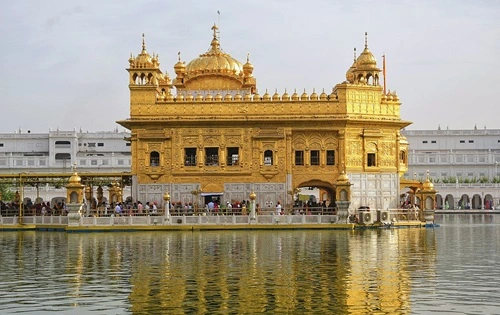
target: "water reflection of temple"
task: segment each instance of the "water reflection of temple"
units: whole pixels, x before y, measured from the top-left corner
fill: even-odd
[[[400,230],[369,230],[349,232],[307,231],[285,232],[205,232],[199,233],[69,234],[67,265],[70,271],[77,270],[70,281],[73,290],[85,291],[93,284],[112,295],[117,292],[128,295],[129,309],[134,312],[157,312],[161,310],[170,312],[205,313],[244,312],[248,313],[269,312],[309,312],[338,313],[355,312],[359,314],[388,313],[410,313],[412,283],[423,268],[428,276],[432,273],[436,252],[433,230],[404,229]],[[92,274],[99,274],[104,272],[110,275],[102,282],[92,278]]]

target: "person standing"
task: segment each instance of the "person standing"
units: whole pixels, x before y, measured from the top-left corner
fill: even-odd
[[[276,207],[276,215],[281,215],[282,213],[282,207],[279,201],[278,200]]]

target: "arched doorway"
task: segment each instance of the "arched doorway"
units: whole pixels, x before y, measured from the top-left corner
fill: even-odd
[[[471,205],[471,209],[481,209],[482,205],[481,196],[478,194],[474,194],[472,198]]]
[[[467,194],[463,194],[458,202],[458,209],[470,209],[470,200],[468,195]]]
[[[486,194],[483,201],[484,203],[484,209],[489,210],[493,210],[494,208],[493,198],[491,194]]]
[[[453,195],[449,194],[447,196],[446,194],[444,208],[445,210],[449,210],[455,209],[455,204]]]
[[[436,195],[436,209],[443,209],[443,197],[441,195],[437,194]]]
[[[331,214],[335,213],[336,209],[335,201],[336,197],[335,187],[330,183],[319,180],[311,180],[298,184],[292,194],[292,210],[294,214]]]

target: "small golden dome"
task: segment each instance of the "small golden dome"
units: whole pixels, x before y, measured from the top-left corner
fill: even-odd
[[[285,91],[281,98],[283,101],[287,101],[290,100],[290,97],[285,88]]]
[[[129,63],[131,68],[149,68],[149,67],[153,68],[157,68],[159,64],[157,58],[152,58],[149,54],[146,49],[145,41],[145,37],[143,33],[142,36],[142,48],[141,53],[136,57],[134,59],[132,55],[129,59]]]
[[[301,100],[307,100],[309,99],[309,95],[307,94],[305,88],[304,91],[301,96]]]
[[[174,96],[169,92],[166,96],[166,101],[170,101],[170,102],[174,100]]]
[[[247,61],[243,66],[243,71],[246,77],[251,77],[254,69],[254,67],[249,61],[249,54],[247,54]]]
[[[294,92],[291,97],[293,101],[295,101],[299,100],[299,96],[297,92],[296,91],[295,89]]]
[[[262,97],[264,101],[270,101],[271,99],[271,97],[267,90],[266,91],[265,93]]]
[[[343,172],[342,172],[337,179],[337,182],[348,182],[349,180],[348,176]]]
[[[318,96],[316,92],[315,93],[315,89],[313,89],[313,92],[310,96],[310,100],[318,100]]]
[[[320,100],[324,101],[328,99],[328,97],[326,93],[324,92],[324,88],[323,90],[319,97],[320,99]]]
[[[387,96],[387,100],[389,101],[393,101],[393,97],[392,94],[388,94]]]
[[[198,93],[196,96],[196,101],[203,101],[203,97],[204,98],[202,93]]]
[[[280,96],[277,91],[276,89],[275,92],[272,97],[273,102],[274,101],[278,101],[280,100]]]
[[[174,66],[175,73],[178,75],[180,74],[184,74],[186,71],[186,67],[184,62],[182,62],[179,60]]]
[[[239,101],[243,100],[242,99],[242,97],[240,93],[238,92],[237,92],[234,97],[234,100]]]
[[[176,101],[179,102],[180,102],[184,101],[184,95],[182,94],[177,94],[175,98]]]
[[[253,100],[256,101],[260,101],[261,99],[261,97],[257,91],[256,91],[254,95],[253,96]]]
[[[357,60],[356,55],[356,48],[354,48],[354,56],[353,63],[346,73],[346,79],[349,83],[353,83],[355,79],[356,63]]]
[[[213,97],[210,92],[205,96],[205,101],[212,101],[213,99]]]
[[[71,177],[69,179],[69,184],[80,184],[81,182],[81,177],[77,174],[76,170]]]
[[[220,92],[220,91],[218,92],[217,93],[214,98],[216,101],[222,101],[223,98]]]
[[[423,183],[423,189],[426,190],[433,190],[434,188],[434,186],[432,182],[428,179]]]
[[[252,94],[250,93],[246,93],[244,96],[244,100],[247,101],[251,101],[252,99]]]
[[[193,101],[194,99],[194,97],[191,92],[189,92],[186,98],[187,101]]]
[[[224,97],[224,100],[226,101],[230,101],[234,98],[233,97],[228,91]]]
[[[255,200],[256,199],[256,195],[254,191],[253,190],[249,196],[251,200]]]
[[[332,89],[332,92],[329,96],[330,100],[337,100],[337,95]]]
[[[365,31],[365,47],[363,51],[357,59],[356,62],[356,69],[359,70],[363,71],[372,70],[376,70],[378,71],[376,59],[369,49],[368,50],[367,38],[367,34]]]
[[[387,95],[382,93],[381,99],[382,101],[386,101],[387,99]]]

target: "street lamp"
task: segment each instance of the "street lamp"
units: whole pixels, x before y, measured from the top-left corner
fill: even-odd
[[[169,222],[170,222],[170,207],[169,203],[170,199],[170,195],[169,195],[168,191],[166,191],[163,196],[163,198],[165,202],[165,220]]]

